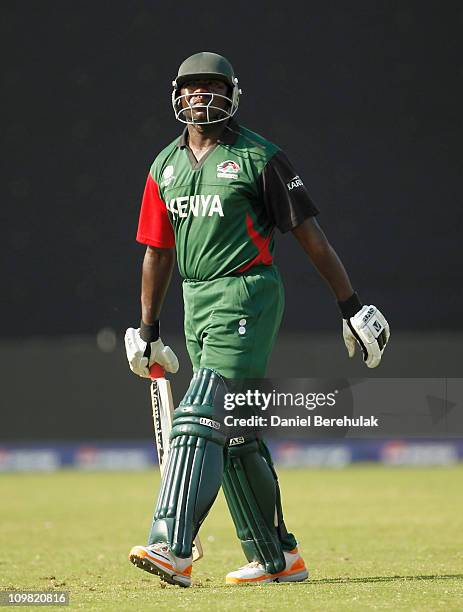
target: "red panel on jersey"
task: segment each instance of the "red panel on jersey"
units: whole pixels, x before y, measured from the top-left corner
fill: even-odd
[[[171,248],[175,246],[175,241],[174,232],[167,211],[166,205],[160,196],[158,185],[149,173],[146,183],[141,206],[138,228],[136,239],[139,243],[161,248]]]
[[[239,268],[238,272],[243,272],[258,264],[271,265],[273,261],[272,255],[269,248],[273,233],[273,231],[266,237],[260,235],[254,227],[252,219],[248,212],[246,214],[246,225],[248,234],[254,244],[259,252],[255,258],[240,268]]]

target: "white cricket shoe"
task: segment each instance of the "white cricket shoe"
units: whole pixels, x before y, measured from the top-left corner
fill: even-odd
[[[258,584],[276,582],[297,582],[302,581],[308,578],[308,573],[303,560],[299,553],[297,547],[291,551],[284,551],[284,555],[286,560],[286,566],[284,570],[275,574],[268,573],[260,562],[256,561],[250,563],[240,568],[236,571],[226,574],[226,583],[231,584],[238,584],[251,583]]]
[[[171,552],[167,544],[162,542],[146,546],[134,546],[129,553],[129,558],[132,563],[138,567],[144,570],[157,575],[164,581],[168,583],[184,587],[191,587],[192,556],[186,559],[178,557]]]

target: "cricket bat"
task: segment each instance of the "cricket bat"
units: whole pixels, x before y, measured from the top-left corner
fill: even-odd
[[[169,447],[169,438],[172,427],[172,416],[174,408],[170,384],[169,380],[166,379],[164,369],[158,364],[153,364],[150,369],[151,387],[151,397],[155,436],[155,441],[158,455],[161,477],[163,475],[167,460]],[[203,557],[203,549],[199,537],[196,537],[193,543],[193,547],[192,551],[193,561],[197,561]]]

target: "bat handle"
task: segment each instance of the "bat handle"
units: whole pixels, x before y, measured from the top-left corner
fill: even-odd
[[[163,367],[159,364],[158,363],[154,363],[150,368],[150,377],[151,379],[164,378],[165,376],[165,371]]]

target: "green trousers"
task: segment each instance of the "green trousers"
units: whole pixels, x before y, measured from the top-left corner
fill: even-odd
[[[269,452],[261,440],[242,441],[230,448],[222,430],[212,429],[208,423],[214,421],[221,400],[220,393],[225,384],[222,377],[228,381],[264,377],[268,361],[281,321],[284,305],[284,296],[282,283],[276,267],[259,266],[242,275],[226,277],[211,281],[184,281],[183,286],[185,309],[185,331],[187,346],[195,374],[184,399],[174,414],[168,465],[162,480],[161,489],[148,542],[168,542],[175,554],[185,558],[191,554],[191,543],[208,512],[222,484],[233,521],[244,552],[249,562],[260,561],[270,573],[279,573],[285,566],[284,550],[292,550],[297,545],[294,536],[287,532],[283,517],[278,483]]]
[[[257,266],[242,275],[225,277],[210,281],[184,280],[183,287],[185,318],[184,324],[187,348],[195,373],[201,367],[213,369],[226,378],[231,379],[257,378],[265,376],[268,360],[278,332],[284,308],[284,290],[278,270],[273,266]]]

